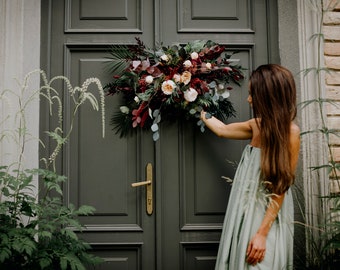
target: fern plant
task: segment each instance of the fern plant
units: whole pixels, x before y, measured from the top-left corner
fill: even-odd
[[[72,205],[64,205],[62,198],[62,192],[61,185],[67,180],[65,176],[59,175],[56,171],[55,160],[67,141],[73,129],[73,122],[80,106],[86,102],[90,102],[96,111],[101,107],[102,119],[104,124],[104,95],[102,86],[99,80],[95,78],[87,79],[81,87],[73,87],[67,78],[61,76],[55,77],[48,81],[44,72],[39,70],[28,74],[20,86],[21,90],[19,94],[13,91],[7,90],[2,91],[0,95],[0,101],[17,100],[18,111],[5,117],[0,125],[4,125],[6,121],[12,120],[16,124],[12,131],[4,129],[0,137],[0,142],[11,141],[18,145],[18,156],[12,164],[0,165],[0,269],[22,269],[33,270],[42,269],[83,270],[87,266],[99,263],[101,259],[91,254],[89,245],[80,239],[74,230],[81,231],[82,227],[77,219],[78,215],[89,215],[94,212],[94,208],[90,206],[81,206],[77,209]],[[52,131],[47,132],[51,139],[55,141],[55,147],[50,156],[43,159],[44,168],[29,169],[25,168],[24,159],[24,150],[27,143],[33,139],[27,128],[27,121],[25,111],[29,103],[39,96],[47,98],[51,108],[57,106],[59,125]],[[53,86],[55,82],[60,80],[64,82],[74,102],[74,108],[71,123],[68,130],[63,131],[62,103],[57,90]],[[29,78],[37,72],[41,75],[42,86],[32,94],[26,95]],[[92,93],[87,91],[90,83],[95,83],[98,87],[101,99],[100,105]],[[38,198],[34,182],[36,178],[41,178],[42,186]],[[51,196],[52,192],[58,196]]]

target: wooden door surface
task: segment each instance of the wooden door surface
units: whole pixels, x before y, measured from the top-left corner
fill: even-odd
[[[110,129],[110,114],[119,107],[120,96],[106,97],[106,137],[102,139],[100,114],[95,114],[89,106],[81,107],[73,134],[64,151],[58,169],[70,179],[64,187],[65,203],[72,203],[78,206],[85,204],[95,206],[95,215],[79,218],[86,227],[81,236],[93,246],[93,253],[104,258],[105,262],[96,269],[195,270],[213,270],[230,187],[223,176],[232,178],[235,171],[235,163],[239,159],[246,142],[225,140],[218,138],[208,131],[201,133],[197,127],[179,122],[171,126],[161,125],[160,140],[154,143],[150,132],[138,132],[135,136],[120,138]],[[276,1],[262,0],[106,0],[54,0],[46,1],[42,0],[42,66],[51,76],[62,75],[69,77],[74,85],[80,85],[87,77],[98,77],[104,84],[110,81],[112,75],[105,70],[109,47],[113,44],[135,44],[135,37],[139,37],[149,46],[161,42],[167,45],[201,39],[210,39],[226,46],[229,51],[239,50],[235,56],[246,69],[245,74],[247,78],[251,70],[263,63],[278,62],[277,45],[277,18]],[[252,114],[247,102],[248,90],[246,81],[241,88],[235,87],[230,97],[237,112],[237,117],[229,121],[247,120]],[[151,164],[153,177],[153,214],[147,214],[145,187],[131,187],[132,182],[145,181],[147,164]],[[41,132],[53,125],[53,121],[45,117],[47,108],[42,103],[41,120]],[[66,105],[64,113],[65,125],[69,125],[70,105],[68,94],[62,94]]]

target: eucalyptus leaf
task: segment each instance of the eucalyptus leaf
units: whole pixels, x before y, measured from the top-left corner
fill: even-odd
[[[153,117],[157,117],[158,116],[160,111],[158,110],[160,109],[157,109],[153,111]]]
[[[151,130],[154,132],[155,132],[159,130],[158,124],[154,124],[151,126]]]
[[[136,94],[140,100],[144,101],[148,101],[150,97],[150,93],[146,92],[144,93],[140,93]]]
[[[215,89],[217,85],[215,81],[213,81],[208,84],[209,88],[214,89]]]
[[[160,136],[159,137],[159,132],[158,131],[154,133],[153,134],[153,141],[157,141],[158,140]]]
[[[161,121],[161,116],[162,115],[158,114],[155,120],[157,122],[155,123],[160,123]]]

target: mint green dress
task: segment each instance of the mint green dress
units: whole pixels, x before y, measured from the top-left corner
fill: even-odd
[[[265,257],[263,261],[253,266],[246,263],[246,252],[248,244],[257,231],[263,219],[270,196],[261,183],[260,178],[260,160],[261,150],[248,144],[244,150],[234,178],[230,195],[229,202],[224,222],[215,269],[216,270],[251,270],[255,269],[260,270],[282,270],[293,269],[293,202],[291,190],[287,191],[284,201],[276,219],[273,224],[267,237]]]

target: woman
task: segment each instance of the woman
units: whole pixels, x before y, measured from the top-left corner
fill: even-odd
[[[226,124],[202,111],[201,118],[207,127],[213,131],[216,135],[230,139],[251,140],[244,150],[238,168],[235,175],[224,222],[215,270],[226,270],[258,269],[279,270],[293,268],[293,203],[290,188],[294,181],[295,170],[297,165],[300,142],[300,128],[292,122],[296,116],[296,89],[294,79],[290,71],[280,65],[269,64],[258,67],[250,76],[248,101],[252,107],[254,115],[253,119],[243,122]]]

